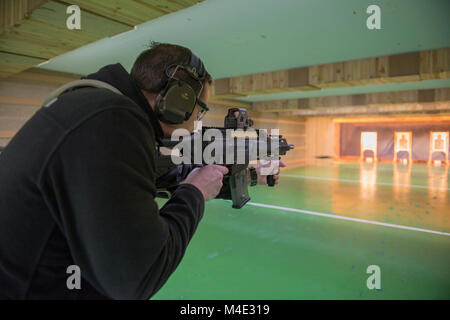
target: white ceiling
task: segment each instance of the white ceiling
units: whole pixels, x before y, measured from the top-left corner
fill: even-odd
[[[136,30],[111,38],[106,38],[52,59],[41,68],[81,74],[93,72],[106,64],[120,62],[129,70],[134,60],[150,41],[167,42],[187,46],[200,56],[214,79],[320,64],[431,49],[450,47],[450,0],[444,0],[267,0],[207,0],[199,4],[139,25]],[[390,91],[400,87],[396,84],[322,90],[317,92],[295,92],[244,98],[249,101],[289,99],[311,95],[334,95],[369,92],[373,90]],[[368,30],[366,26],[366,7],[375,3],[381,7],[381,30]],[[427,88],[435,86],[450,87],[449,79],[431,82],[417,82],[403,85],[401,90]]]

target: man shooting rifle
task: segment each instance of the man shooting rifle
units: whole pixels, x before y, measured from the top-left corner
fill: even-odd
[[[266,177],[264,181],[270,186],[274,186],[275,182],[274,175],[269,173],[278,172],[278,168],[269,168],[273,164],[278,165],[278,158],[294,147],[281,136],[274,136],[268,135],[266,130],[252,129],[253,120],[249,118],[245,109],[241,108],[230,108],[224,120],[224,127],[207,127],[203,126],[192,135],[181,134],[181,143],[177,136],[161,140],[160,146],[172,149],[170,155],[159,154],[157,163],[159,172],[165,172],[163,176],[159,178],[160,186],[164,186],[162,196],[167,195],[166,191],[175,190],[178,181],[181,181],[180,167],[173,169],[173,163],[189,165],[193,164],[197,167],[213,163],[225,165],[229,172],[224,176],[222,190],[217,197],[232,200],[232,208],[242,208],[250,199],[248,191],[248,185],[255,186],[258,182],[258,177]],[[249,167],[249,163],[258,161],[256,160],[265,160],[265,163],[257,168]],[[183,156],[177,156],[175,150]],[[178,180],[174,179],[178,174]],[[284,166],[283,162],[279,163]]]
[[[53,93],[10,142],[0,156],[0,299],[148,299],[160,289],[179,264],[204,212],[204,203],[218,195],[223,185],[223,176],[229,172],[226,166],[212,164],[196,168],[189,166],[178,166],[179,185],[165,205],[159,208],[155,200],[161,175],[157,172],[157,143],[163,139],[170,137],[175,129],[183,128],[192,132],[195,120],[200,120],[207,110],[211,78],[200,59],[187,48],[169,44],[156,44],[140,54],[133,66],[130,74],[119,64],[108,65],[78,81],[64,86]],[[75,288],[68,285],[68,270],[75,268],[81,274],[81,284]],[[258,181],[263,182],[265,178],[258,174]]]

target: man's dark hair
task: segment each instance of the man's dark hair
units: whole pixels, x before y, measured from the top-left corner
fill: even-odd
[[[187,66],[189,65],[191,54],[191,50],[182,46],[172,44],[152,42],[149,48],[141,53],[135,61],[131,71],[131,75],[140,88],[150,93],[159,93],[166,86],[168,79],[165,72],[166,68],[171,65],[176,64]],[[198,96],[202,86],[184,71],[178,71],[176,76],[182,80],[187,82],[195,91]],[[205,75],[203,85],[212,83],[212,77],[205,69]]]

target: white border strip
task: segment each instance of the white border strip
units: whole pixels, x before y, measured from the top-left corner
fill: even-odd
[[[360,180],[341,179],[333,178],[319,177],[313,176],[295,175],[285,174],[281,174],[281,177],[289,177],[303,179],[319,180],[326,181],[348,182],[349,183],[357,183],[361,184]],[[450,191],[450,188],[446,188],[427,186],[419,185],[397,184],[391,183],[377,182],[373,184],[379,185],[392,186],[408,187],[413,188],[430,189],[437,190]]]
[[[443,232],[406,226],[387,223],[373,221],[356,218],[342,216],[306,210],[297,209],[285,207],[264,204],[251,202],[248,202],[246,205],[269,208],[287,211],[307,214],[312,215],[325,217],[337,219],[363,223],[383,226],[400,229],[429,233],[442,235],[446,236],[450,236],[450,233]]]

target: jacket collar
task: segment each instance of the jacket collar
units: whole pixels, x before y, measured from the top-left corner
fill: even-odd
[[[155,135],[158,140],[163,137],[162,129],[155,113],[133,79],[120,63],[108,65],[95,72],[83,78],[89,79],[99,80],[110,84],[119,90],[126,96],[134,101],[148,116],[154,130]]]

